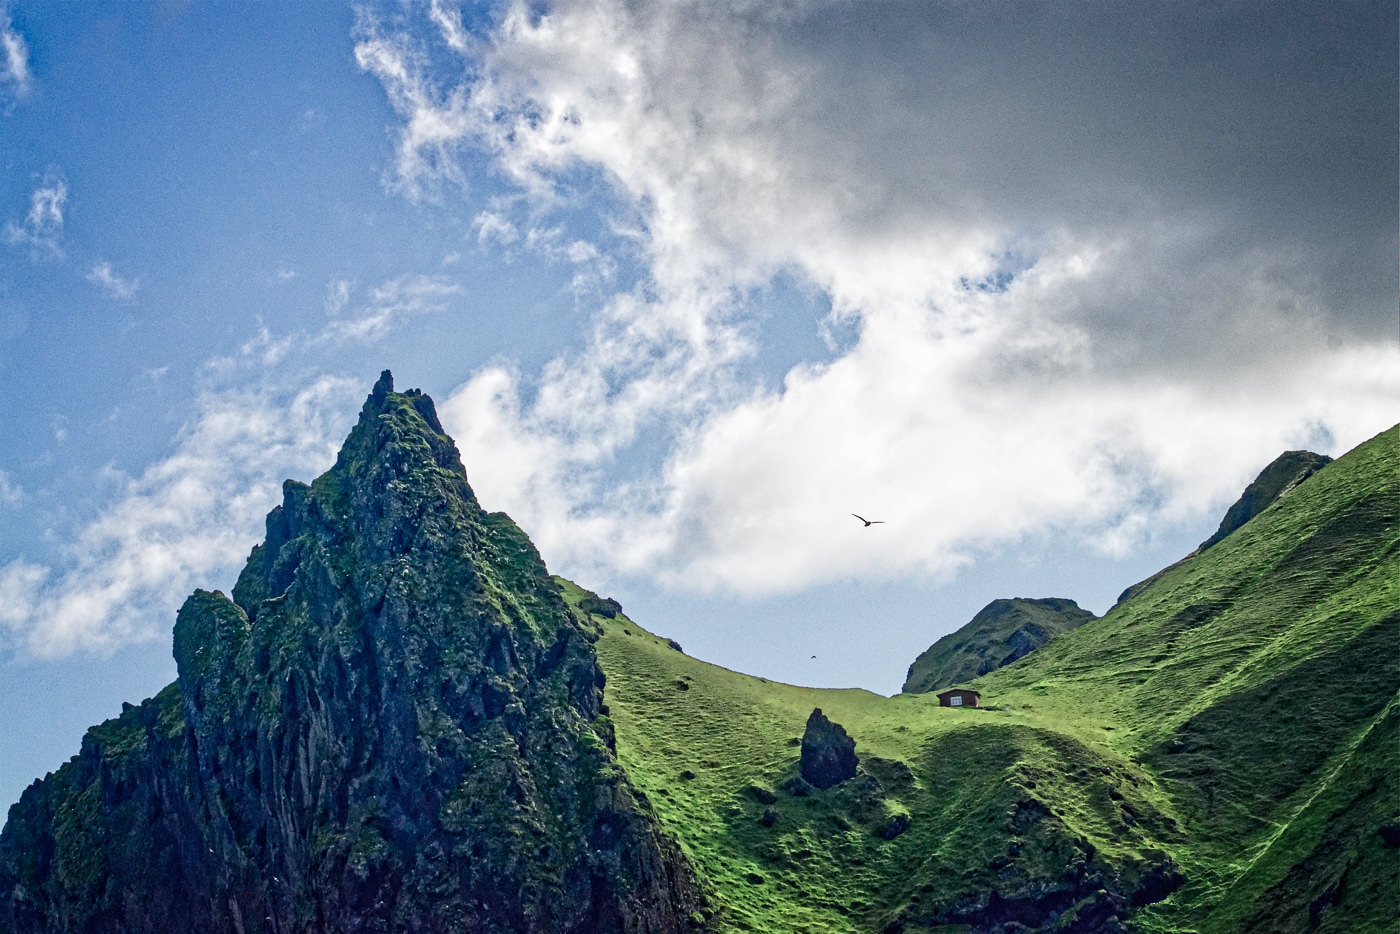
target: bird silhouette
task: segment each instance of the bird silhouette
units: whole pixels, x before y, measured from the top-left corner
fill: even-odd
[[[853,513],[852,515],[864,523],[864,527],[868,527],[874,524],[885,524],[883,520],[870,520]]]

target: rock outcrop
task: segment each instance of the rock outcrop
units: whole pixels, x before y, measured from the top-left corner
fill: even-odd
[[[800,770],[802,778],[820,790],[831,788],[855,776],[859,760],[855,752],[855,743],[842,726],[829,720],[818,707],[809,716],[801,743]]]
[[[179,680],[156,697],[89,731],[79,756],[26,791],[0,834],[0,928],[13,932],[305,932],[400,931],[679,932],[699,926],[701,901],[691,870],[616,763],[590,624],[567,607],[529,540],[504,514],[483,512],[427,395],[395,392],[387,370],[373,389],[333,468],[310,485],[289,481],[231,595],[197,590],[182,606],[173,633]]]

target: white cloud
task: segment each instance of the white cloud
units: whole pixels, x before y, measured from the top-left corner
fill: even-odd
[[[40,185],[32,192],[30,208],[22,223],[7,222],[5,226],[5,239],[12,245],[29,247],[33,254],[60,258],[64,255],[61,243],[64,220],[64,210],[68,194],[67,181],[57,174],[49,174],[43,178]]]
[[[464,179],[455,157],[461,141],[469,129],[464,97],[459,90],[442,91],[427,73],[424,52],[407,35],[384,35],[367,13],[361,12],[355,54],[358,67],[376,76],[384,86],[394,107],[407,121],[400,142],[395,167],[396,177],[411,198],[424,194],[424,182],[448,181],[460,184]],[[450,31],[460,26],[460,21],[439,20]]]
[[[99,286],[109,297],[120,300],[130,300],[135,296],[140,284],[139,279],[125,279],[116,273],[111,263],[104,260],[94,264],[86,276],[87,280]]]
[[[266,369],[276,368],[309,351],[350,340],[369,344],[380,339],[413,316],[439,312],[450,306],[450,299],[463,293],[462,287],[446,276],[409,274],[384,281],[370,290],[362,303],[352,302],[356,286],[348,279],[331,280],[327,287],[324,309],[330,319],[319,331],[309,334],[303,331],[280,334],[261,321],[255,334],[241,345],[237,354],[212,359],[205,364],[210,373],[227,378],[251,361]]]
[[[0,7],[0,95],[4,94],[8,86],[9,92],[18,98],[27,94],[31,85],[31,77],[28,61],[28,49],[25,40],[14,30],[11,18],[6,10]]]
[[[300,346],[305,338],[300,334],[276,336],[266,324],[260,324],[256,335],[240,346],[239,357],[258,361],[263,367],[272,368],[283,362],[289,354]],[[213,371],[228,371],[238,367],[238,359],[230,357],[212,359],[207,365]]]
[[[21,502],[24,497],[23,489],[12,481],[9,474],[0,469],[0,504],[13,504]]]
[[[470,34],[463,26],[460,11],[439,0],[430,0],[429,13],[430,18],[439,29],[443,40],[452,50],[460,54],[467,54],[475,44]]]
[[[0,568],[0,626],[10,629],[26,626],[37,604],[39,589],[50,573],[48,568],[27,562],[22,559],[16,559]]]
[[[371,341],[383,336],[406,317],[441,311],[448,306],[450,298],[462,294],[462,288],[447,277],[410,274],[387,281],[373,288],[364,304],[348,312],[342,312],[349,300],[349,283],[342,282],[333,283],[327,300],[327,310],[340,317],[328,326],[323,337],[330,339],[349,339]]]
[[[337,279],[330,282],[327,287],[327,293],[325,301],[325,310],[328,315],[337,315],[349,304],[353,283],[348,279]]]
[[[0,637],[9,645],[37,656],[54,657],[78,651],[101,652],[166,631],[182,597],[196,586],[212,587],[236,570],[260,535],[263,514],[279,501],[281,480],[287,476],[311,477],[330,466],[348,416],[347,401],[355,400],[357,386],[344,379],[324,377],[287,399],[254,390],[207,391],[200,396],[172,454],[126,482],[120,496],[76,536],[62,563],[52,567],[17,558],[0,568]]]
[[[977,347],[881,326],[850,354],[826,366],[794,371],[781,391],[762,393],[703,418],[673,451],[659,477],[631,486],[606,482],[607,434],[572,425],[549,425],[517,399],[518,378],[499,368],[480,373],[441,407],[445,423],[460,443],[475,487],[486,502],[513,514],[558,569],[604,580],[619,573],[654,577],[673,587],[757,594],[791,590],[845,576],[866,579],[949,574],[984,550],[1050,534],[1119,554],[1140,547],[1153,526],[1217,512],[1278,452],[1343,439],[1331,452],[1361,441],[1394,415],[1398,355],[1391,350],[1357,349],[1310,361],[1281,386],[1220,381],[1193,385],[1132,378],[1088,379],[1073,373],[1047,379],[993,380],[978,372],[994,354],[999,335],[979,335]],[[871,533],[847,514],[854,510],[889,522]]]
[[[505,214],[498,211],[481,211],[473,221],[473,226],[476,230],[478,242],[484,244],[494,241],[507,246],[519,240],[520,236],[518,230]]]
[[[362,21],[358,61],[381,80],[403,119],[397,168],[404,189],[461,176],[454,160],[465,145],[486,150],[523,196],[476,213],[480,242],[560,251],[621,250],[642,261],[644,274],[601,298],[587,347],[554,360],[536,378],[499,365],[480,372],[441,406],[483,498],[519,519],[558,567],[657,576],[673,585],[754,593],[794,589],[841,574],[875,577],[948,573],[983,549],[1035,536],[1068,535],[1115,553],[1134,548],[1155,524],[1199,516],[1223,505],[1277,452],[1328,438],[1349,447],[1389,423],[1400,399],[1394,324],[1394,247],[1393,202],[1393,133],[1326,105],[1371,58],[1290,69],[1288,89],[1260,79],[1302,36],[1280,17],[1234,35],[1238,49],[1171,10],[1125,10],[1097,21],[1055,7],[1034,27],[960,5],[558,3],[509,6],[490,36],[474,41],[436,4],[420,39]],[[795,366],[777,389],[740,376],[757,347],[749,297],[781,275],[820,292],[856,337],[832,359]],[[579,240],[546,219],[580,180],[605,180],[614,244]],[[660,439],[668,453],[652,471],[619,470],[639,446]],[[1298,131],[1299,159],[1275,166],[1279,125]],[[1139,63],[1177,42],[1192,45],[1149,76]],[[873,535],[847,514],[868,509],[891,519]],[[1250,18],[1227,4],[1211,16]],[[441,79],[456,60],[460,83]],[[1371,96],[1347,113],[1371,112]]]

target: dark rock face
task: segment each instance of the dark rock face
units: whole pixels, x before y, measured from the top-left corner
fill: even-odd
[[[800,770],[803,778],[818,789],[828,789],[855,776],[859,759],[855,753],[855,741],[848,736],[844,728],[825,717],[819,707],[809,716],[801,745]]]
[[[892,816],[878,831],[878,835],[885,840],[892,840],[906,831],[910,825],[911,821],[909,815],[900,813]]]
[[[775,794],[769,789],[756,785],[749,785],[745,790],[746,794],[758,802],[763,804],[770,805],[776,802],[777,798]]]
[[[1162,901],[1183,884],[1185,880],[1175,862],[1168,858],[1160,865],[1151,867],[1141,876],[1137,888],[1133,891],[1130,901],[1132,907],[1138,907]]]
[[[809,782],[799,775],[794,776],[785,783],[784,788],[789,794],[795,797],[807,797],[811,795],[813,788]]]
[[[1198,548],[1201,552],[1212,547],[1257,515],[1279,498],[1310,477],[1325,465],[1331,462],[1332,458],[1306,451],[1288,451],[1278,457],[1263,470],[1225,514],[1217,531]]]
[[[1169,857],[1158,864],[1142,867],[1141,881],[1128,897],[1124,886],[1131,881],[1091,861],[1078,861],[1058,884],[1038,885],[1028,890],[971,892],[949,905],[932,912],[906,911],[907,919],[926,926],[965,925],[975,934],[1012,931],[1054,931],[1069,934],[1124,934],[1131,930],[1128,920],[1133,908],[1161,901],[1182,884],[1182,877]]]
[[[614,619],[623,612],[620,603],[614,599],[599,597],[595,595],[588,595],[581,603],[581,608],[589,613],[596,614],[610,619]]]
[[[590,628],[567,609],[530,542],[505,515],[483,513],[427,396],[394,393],[387,371],[372,392],[333,469],[309,486],[291,481],[231,595],[198,591],[181,608],[173,637],[179,680],[156,697],[89,731],[78,757],[26,791],[0,835],[0,928],[15,932],[289,932],[356,931],[667,932],[689,930],[700,900],[690,869],[616,765]]]

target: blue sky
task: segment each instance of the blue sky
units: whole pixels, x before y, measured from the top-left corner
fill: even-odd
[[[1124,587],[1192,550],[1256,471],[1287,447],[1338,454],[1393,423],[1400,401],[1396,268],[1396,13],[1393,4],[1143,4],[599,3],[0,3],[0,375],[9,389],[0,427],[0,799],[75,754],[83,729],[168,684],[173,612],[193,587],[229,588],[285,478],[324,471],[380,369],[435,396],[483,504],[512,513],[556,571],[620,600],[631,615],[705,659],[785,681],[896,692],[914,655],[998,596],[1069,596],[1102,613]],[[866,530],[849,513],[886,519]]]

